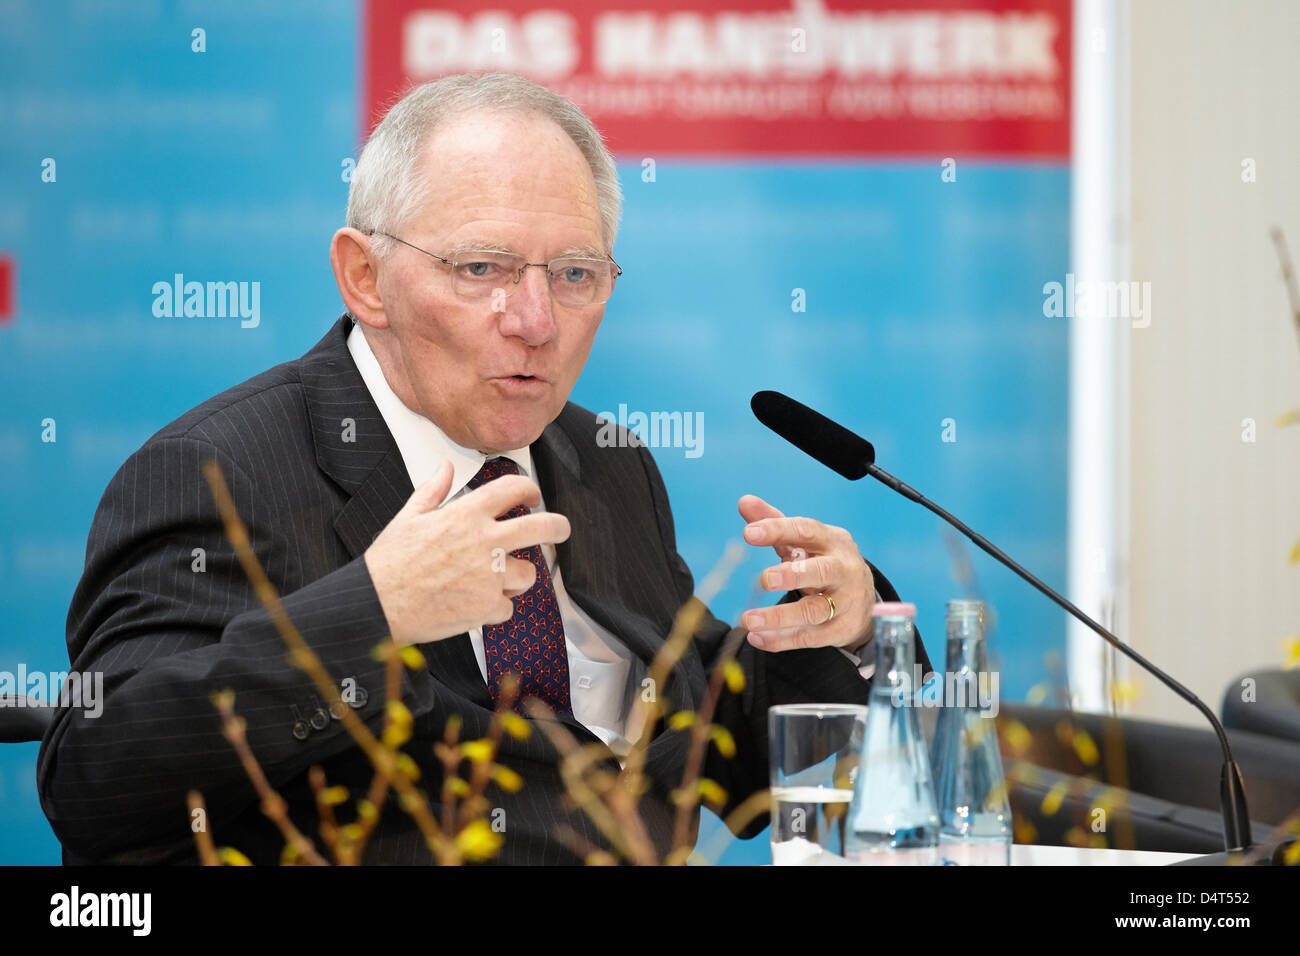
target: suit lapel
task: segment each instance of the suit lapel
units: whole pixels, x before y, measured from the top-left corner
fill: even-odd
[[[563,412],[531,447],[539,483],[548,509],[570,518],[571,538],[557,546],[557,564],[561,568],[565,590],[573,601],[647,663],[652,659],[662,641],[651,623],[623,606],[619,599],[619,556],[616,546],[618,532],[605,499],[590,486],[590,462],[585,473],[575,443],[565,428],[566,416]]]
[[[653,621],[627,607],[620,595],[620,533],[605,497],[594,488],[594,461],[583,462],[569,430],[572,420],[565,409],[530,448],[547,509],[566,515],[571,523],[571,537],[557,547],[557,563],[562,570],[564,588],[572,601],[631,650],[648,668],[667,637]],[[689,708],[688,697],[676,681],[670,681],[670,692],[680,709]],[[624,542],[625,547],[634,547],[636,542]]]
[[[353,560],[362,554],[402,507],[414,490],[399,450],[346,346],[346,337],[353,321],[346,314],[305,358],[300,372],[312,427],[319,468],[352,497],[334,516],[333,526]],[[487,708],[493,706],[467,634],[420,645],[431,672],[455,691]]]
[[[335,516],[334,526],[353,558],[362,554],[401,508],[414,490],[400,454],[395,445],[391,451],[379,460],[378,464],[358,486],[350,500]]]

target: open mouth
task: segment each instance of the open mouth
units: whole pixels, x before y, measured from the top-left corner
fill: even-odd
[[[499,386],[513,392],[517,390],[521,394],[533,394],[542,386],[546,384],[546,380],[533,375],[521,374],[500,376],[495,380]]]

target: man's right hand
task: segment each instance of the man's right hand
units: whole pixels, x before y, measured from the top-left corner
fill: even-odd
[[[541,503],[541,491],[534,482],[518,474],[498,477],[439,508],[450,489],[454,467],[445,461],[436,474],[414,491],[410,498],[364,553],[364,559],[395,643],[401,646],[455,637],[471,628],[507,622],[514,612],[512,597],[526,592],[535,582],[536,570],[531,562],[511,556],[510,552],[535,545],[564,542],[570,535],[570,522],[562,514],[540,512],[500,521],[495,519],[517,505],[533,508]]]

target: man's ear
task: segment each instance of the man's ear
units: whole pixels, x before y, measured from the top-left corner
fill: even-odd
[[[369,237],[354,228],[347,227],[337,230],[332,239],[330,249],[330,261],[339,291],[348,310],[357,320],[375,328],[388,328],[388,323],[379,289],[377,272],[378,260],[371,251]]]

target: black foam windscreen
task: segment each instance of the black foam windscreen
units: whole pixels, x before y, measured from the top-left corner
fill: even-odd
[[[868,468],[875,460],[874,449],[871,443],[828,418],[779,392],[764,390],[754,394],[751,400],[751,408],[760,422],[815,459],[850,480],[857,480],[865,476]]]

